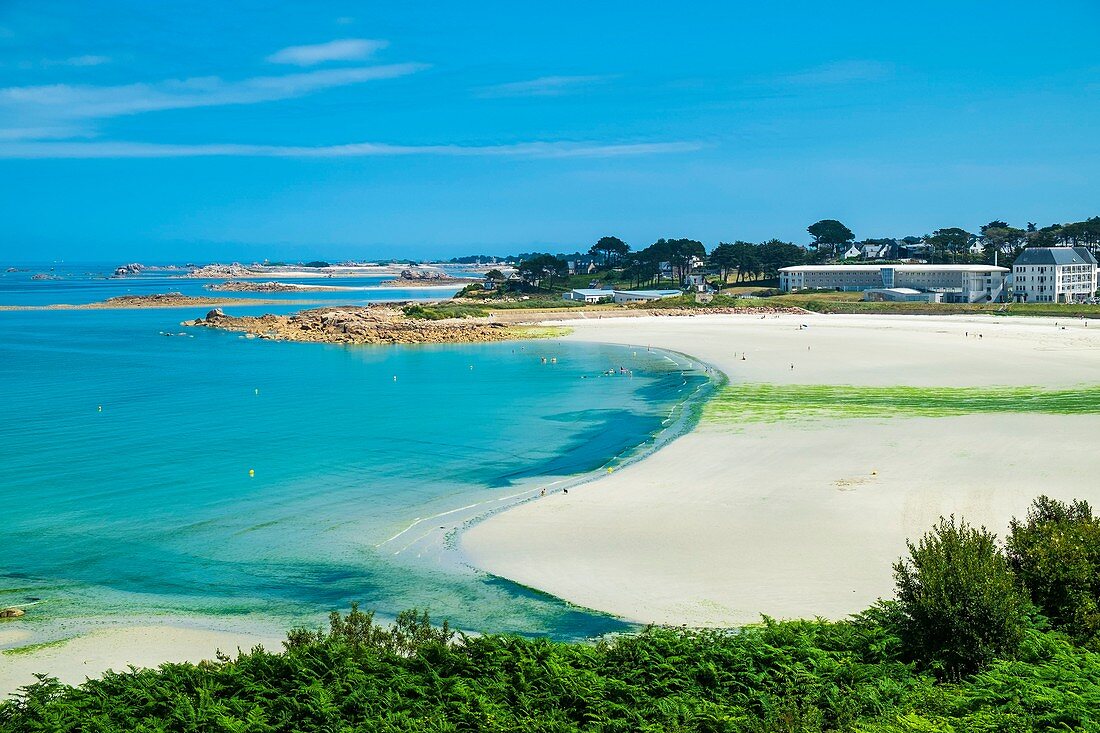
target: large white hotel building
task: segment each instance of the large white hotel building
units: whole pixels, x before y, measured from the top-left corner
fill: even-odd
[[[1093,298],[1097,292],[1098,264],[1093,254],[1083,247],[1054,247],[1050,248],[1028,248],[1023,250],[1013,264],[1013,279],[1012,294],[1015,299],[1022,302],[1076,302]]]
[[[1005,280],[1009,270],[1003,267],[988,265],[871,264],[852,265],[837,264],[833,265],[806,265],[786,267],[779,270],[779,284],[781,291],[790,292],[807,289],[822,289],[866,292],[868,299],[971,303],[1001,300],[1006,296]]]

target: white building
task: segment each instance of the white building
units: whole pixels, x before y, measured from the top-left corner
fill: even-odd
[[[564,300],[581,301],[587,303],[592,303],[609,302],[614,299],[615,291],[599,289],[574,289],[562,295]]]
[[[986,265],[931,265],[927,264],[859,265],[834,264],[830,265],[809,265],[786,267],[779,270],[780,289],[787,292],[809,289],[822,289],[848,291],[911,289],[927,294],[927,300],[964,303],[1002,300],[1005,295],[1004,283],[1008,268]]]
[[[1057,303],[1076,302],[1093,298],[1097,290],[1098,264],[1096,259],[1085,247],[1063,247],[1041,248],[1025,248],[1014,261],[1012,295],[1019,302],[1052,302]]]
[[[658,300],[662,298],[678,296],[683,293],[678,290],[652,290],[630,291],[620,291],[614,291],[614,302],[619,303],[628,303]]]

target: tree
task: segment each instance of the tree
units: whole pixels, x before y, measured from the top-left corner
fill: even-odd
[[[1065,503],[1041,495],[1030,507],[1025,521],[1012,520],[1006,545],[1008,560],[1018,579],[1030,594],[1032,600],[1055,627],[1068,633],[1079,642],[1088,643],[1095,648],[1100,646],[1100,518],[1095,517],[1088,503],[1081,500]]]
[[[973,235],[965,230],[957,227],[939,229],[924,239],[933,247],[933,259],[938,252],[942,258],[949,254],[954,262],[959,256],[965,252],[973,239]]]
[[[1011,261],[1023,246],[1026,240],[1026,234],[1023,230],[1009,226],[1006,222],[995,220],[981,227],[981,239],[984,246],[984,252],[987,263],[993,263],[998,254],[1006,255]]]
[[[665,243],[664,250],[667,254],[667,260],[673,268],[673,276],[681,285],[686,276],[690,271],[692,261],[696,258],[702,259],[706,257],[706,251],[704,245],[697,240],[685,239],[675,239],[665,240],[661,239],[655,244]]]
[[[718,270],[720,281],[723,285],[727,282],[729,271],[733,269],[733,265],[732,244],[724,243],[718,243],[712,250],[708,256],[707,261],[708,266]]]
[[[627,255],[630,250],[629,246],[619,238],[611,236],[606,236],[601,238],[589,249],[588,253],[595,257],[602,253],[604,258],[604,263],[606,267],[610,267],[614,261],[620,261]]]
[[[748,242],[738,241],[733,244],[733,265],[737,271],[737,281],[743,281],[749,273],[755,276],[759,272],[761,267],[758,250],[758,246]]]
[[[825,246],[835,254],[840,247],[853,241],[855,236],[852,231],[838,220],[830,219],[824,219],[811,225],[806,229],[813,237],[812,246],[819,251]]]
[[[916,544],[908,543],[909,557],[900,559],[894,566],[898,607],[902,617],[899,633],[909,656],[942,677],[957,679],[979,671],[996,658],[1011,658],[1019,647],[1027,627],[1028,603],[993,535],[983,528],[977,529],[952,517],[948,519],[940,518],[939,523]]]
[[[795,244],[774,239],[757,246],[757,256],[760,269],[767,278],[778,278],[778,270],[783,267],[799,264],[803,259],[804,250]]]
[[[551,289],[555,277],[564,275],[567,269],[566,262],[550,254],[538,254],[530,256],[519,263],[517,270],[521,278],[527,283],[540,288],[545,280],[546,289]]]

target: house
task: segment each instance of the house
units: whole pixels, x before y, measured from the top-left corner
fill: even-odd
[[[573,301],[578,301],[586,303],[592,303],[611,302],[615,297],[615,291],[599,289],[574,289],[563,294],[563,299]]]
[[[1094,298],[1098,284],[1098,261],[1086,247],[1028,247],[1020,253],[1013,264],[1012,283],[1012,297],[1019,302],[1048,302],[1059,303],[1078,302]]]
[[[685,277],[684,285],[685,289],[690,291],[705,292],[709,289],[709,287],[703,274],[690,274]]]

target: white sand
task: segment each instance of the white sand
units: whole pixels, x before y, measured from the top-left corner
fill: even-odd
[[[247,651],[259,644],[270,650],[281,650],[281,642],[285,636],[273,633],[228,629],[213,630],[180,625],[156,624],[129,625],[114,625],[76,637],[62,643],[22,653],[0,653],[0,697],[7,696],[21,687],[35,682],[34,673],[46,673],[67,684],[78,684],[90,677],[97,677],[109,669],[123,671],[130,665],[141,667],[155,667],[165,662],[199,661],[213,658],[218,650],[235,657],[238,649]],[[0,628],[0,642],[7,646],[26,640],[29,636],[12,622],[6,622]]]
[[[1031,499],[1041,493],[1100,502],[1096,478],[1100,463],[1086,439],[1100,428],[1100,416],[998,415],[943,418],[907,418],[749,424],[742,428],[706,424],[648,458],[597,481],[513,508],[476,525],[462,537],[463,548],[476,566],[582,605],[643,622],[719,626],[755,621],[761,612],[778,617],[842,617],[892,593],[891,565],[905,550],[905,539],[918,537],[941,515],[955,513],[1004,535],[1009,518],[1023,515]],[[874,385],[978,386],[990,384],[1059,387],[1100,383],[1100,322],[1023,319],[805,315],[763,319],[739,316],[674,317],[570,322],[576,339],[661,347],[695,355],[739,381]]]

